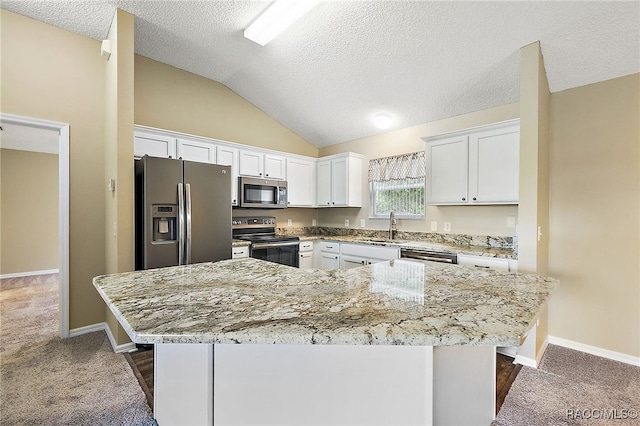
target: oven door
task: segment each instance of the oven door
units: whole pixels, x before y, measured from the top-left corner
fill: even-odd
[[[256,244],[252,244],[250,257],[294,267],[299,267],[299,243],[281,243],[273,242],[275,243]]]

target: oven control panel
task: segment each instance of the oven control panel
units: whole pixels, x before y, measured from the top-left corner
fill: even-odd
[[[232,229],[257,228],[276,228],[276,221],[275,217],[233,217],[232,220]]]

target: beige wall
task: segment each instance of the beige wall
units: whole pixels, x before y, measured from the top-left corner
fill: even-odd
[[[104,321],[104,304],[92,284],[92,277],[104,273],[105,265],[104,129],[104,62],[100,56],[100,42],[0,9],[1,59],[1,112],[68,123],[70,127],[70,231],[69,312],[71,329]]]
[[[107,37],[111,42],[111,56],[104,62],[105,70],[105,180],[114,179],[116,183],[115,191],[111,192],[104,187],[106,209],[105,232],[106,254],[105,265],[107,274],[134,270],[134,208],[133,132],[134,98],[133,82],[134,78],[134,16],[118,9],[115,14]],[[117,343],[121,344],[129,342],[129,338],[107,306],[105,306],[106,320]]]
[[[148,126],[217,139],[302,155],[317,157],[318,151],[314,146],[278,122],[222,84],[144,57],[136,55],[135,60],[135,124]]]
[[[560,286],[551,299],[549,313],[549,335],[637,357],[640,356],[640,122],[640,74],[628,76],[552,94],[550,109],[550,244],[549,274],[561,280]]]
[[[0,149],[0,215],[1,219],[0,232],[0,274],[6,274],[59,269],[58,192],[58,155],[6,149]]]
[[[363,154],[363,179],[362,190],[364,195],[362,208],[344,208],[318,209],[318,225],[344,227],[345,219],[349,219],[351,227],[359,227],[360,219],[365,219],[366,227],[373,229],[388,229],[388,220],[378,219],[369,219],[369,190],[367,176],[369,159],[425,150],[425,143],[421,138],[442,134],[502,121],[519,118],[519,104],[510,104],[502,106],[416,126],[406,128],[319,149],[319,155],[324,156],[349,151]],[[514,236],[515,229],[506,227],[507,216],[517,216],[518,206],[427,206],[425,220],[412,220],[402,219],[398,220],[398,230],[430,232],[430,221],[437,221],[439,232],[443,232],[444,221],[451,222],[452,232],[479,235]]]

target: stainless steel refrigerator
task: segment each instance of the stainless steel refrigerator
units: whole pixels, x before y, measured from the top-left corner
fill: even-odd
[[[136,186],[135,190],[136,228],[136,269],[139,270],[227,259],[231,259],[231,167],[211,164],[145,156],[135,162]]]

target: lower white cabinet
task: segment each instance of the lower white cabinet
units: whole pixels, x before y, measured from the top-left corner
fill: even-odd
[[[358,244],[343,244],[340,245],[340,269],[346,269],[400,258],[399,248],[393,247],[386,247]]]
[[[304,241],[299,243],[299,269],[311,269],[314,267],[313,254],[314,256],[313,247],[314,245],[312,241]]]
[[[232,259],[247,258],[249,257],[249,247],[247,246],[241,246],[239,247],[232,247]]]
[[[459,254],[457,257],[458,264],[465,266],[471,266],[479,268],[492,269],[498,270],[515,272],[512,265],[510,265],[510,260],[488,257],[487,257]]]
[[[339,269],[340,265],[340,243],[333,241],[319,241],[315,247],[316,257],[316,268],[323,269]]]

